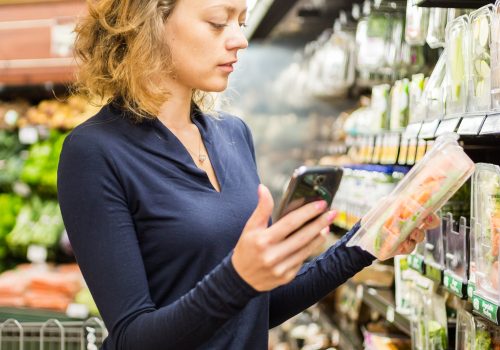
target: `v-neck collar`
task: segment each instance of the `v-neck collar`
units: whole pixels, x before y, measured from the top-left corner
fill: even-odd
[[[196,125],[200,133],[203,142],[207,150],[210,161],[220,188],[220,192],[214,187],[209,178],[207,173],[196,165],[193,159],[184,145],[170,129],[157,118],[154,118],[152,122],[155,129],[159,134],[158,136],[169,145],[169,149],[179,157],[180,162],[190,169],[200,174],[205,178],[210,190],[218,193],[222,193],[224,189],[224,168],[220,153],[213,141],[213,131],[215,120],[210,120],[211,117],[204,114],[196,108],[192,114],[191,118],[192,122]]]

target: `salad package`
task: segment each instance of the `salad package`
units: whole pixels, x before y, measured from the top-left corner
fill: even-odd
[[[427,32],[429,17],[429,9],[424,7],[419,7],[416,0],[408,0],[407,3],[406,17],[405,34],[405,40],[407,44],[414,45],[424,45],[426,41]]]
[[[410,311],[411,331],[412,349],[419,350],[426,350],[426,327],[425,320],[426,300],[431,298],[436,288],[434,282],[424,277],[413,271],[413,282],[410,286]]]
[[[451,213],[447,213],[443,221],[446,228],[446,260],[445,258],[446,268],[444,274],[444,286],[450,291],[461,298],[467,298],[468,269],[469,253],[467,245],[469,239],[467,229],[466,220],[463,216],[460,219],[458,230],[455,229],[455,222]]]
[[[424,74],[420,73],[413,75],[409,88],[409,123],[414,123],[423,121],[426,117],[426,105],[423,98],[423,93],[426,81]]]
[[[425,87],[423,94],[424,103],[427,105],[426,120],[431,120],[438,119],[444,116],[445,112],[446,92],[446,80],[445,82],[446,72],[447,50],[445,48],[434,68]]]
[[[491,75],[490,37],[494,10],[494,6],[489,4],[475,11],[470,14],[471,38],[471,57],[468,112],[486,112],[490,109]]]
[[[425,325],[424,325],[426,337],[426,350],[448,350],[447,319],[445,298],[435,293],[425,300],[424,315],[424,319]]]
[[[500,0],[497,0],[494,10],[492,20],[491,45],[490,43],[491,57],[491,73],[492,71],[491,80],[491,106],[494,111],[500,111]]]
[[[434,49],[440,47],[445,47],[445,34],[446,24],[448,13],[447,8],[431,8],[429,16],[429,25],[427,34],[426,41],[429,46]]]
[[[476,329],[475,320],[472,314],[468,312],[465,309],[461,308],[458,310],[457,317],[456,346],[455,350],[471,350],[475,349]],[[486,348],[477,348],[480,349],[489,349],[488,347]]]
[[[475,273],[476,283],[476,290],[474,294],[474,298],[477,296],[486,301],[500,306],[500,292],[499,279],[500,275],[499,266],[500,230],[500,167],[496,165],[479,163],[474,174],[472,184],[473,188],[472,217],[474,224],[474,231],[476,255],[476,269]],[[484,302],[473,300],[474,308],[480,310],[481,304]],[[491,315],[492,321],[497,322],[495,315]]]
[[[492,327],[477,319],[475,319],[475,329],[473,333],[473,342],[474,346],[470,349],[479,350],[500,350],[500,331],[496,327]]]
[[[470,63],[470,39],[469,34],[470,30],[468,14],[456,18],[447,24],[446,33],[447,60],[446,67],[447,94],[446,109],[446,117],[460,116],[466,112],[467,107],[468,85],[470,75],[469,71]]]
[[[408,125],[409,111],[409,79],[403,79],[395,82],[395,83],[391,90],[390,97],[391,102],[390,113],[390,129],[395,132],[404,128]]]
[[[430,151],[411,170],[399,183],[390,195],[382,200],[370,210],[364,219],[361,227],[354,237],[348,242],[348,246],[359,246],[382,260],[386,259],[394,255],[401,243],[405,241],[414,229],[420,226],[428,215],[437,211],[465,182],[472,174],[474,170],[474,164],[458,144],[458,134],[447,134],[438,138]]]

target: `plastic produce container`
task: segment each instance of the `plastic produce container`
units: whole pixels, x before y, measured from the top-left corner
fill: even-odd
[[[456,295],[462,298],[467,298],[467,292],[466,288],[468,280],[468,258],[469,260],[467,244],[468,240],[466,221],[465,217],[461,217],[459,221],[458,231],[455,229],[453,216],[451,213],[447,213],[443,220],[445,224],[446,234],[446,257],[445,262],[446,268],[444,274],[444,283],[445,287]]]
[[[475,294],[495,304],[500,304],[499,267],[500,223],[500,167],[496,165],[480,163],[478,163],[473,178],[473,202],[472,204],[476,253],[476,290]]]
[[[446,67],[447,94],[446,109],[446,116],[461,116],[466,112],[467,108],[468,84],[470,77],[469,69],[470,65],[470,42],[469,31],[470,33],[469,18],[466,14],[455,19],[447,24],[446,33],[447,62]]]
[[[491,97],[490,99],[491,87],[491,67],[490,44],[492,21],[494,6],[489,4],[475,11],[470,14],[471,42],[471,58],[469,92],[468,112],[486,112],[490,109]]]
[[[424,252],[424,261],[426,268],[426,276],[438,282],[441,282],[442,273],[445,269],[444,242],[444,238],[443,225],[436,228],[431,230],[427,230],[424,242],[425,251]]]
[[[500,112],[500,1],[497,1],[494,9],[494,13],[492,19],[492,31],[490,49],[491,47],[491,69],[492,73],[491,80],[491,105],[492,109],[496,112]]]
[[[463,309],[459,309],[457,315],[457,323],[456,342],[456,346],[455,350],[468,350],[475,349],[475,337],[476,327],[474,318],[472,314]],[[485,349],[489,349],[489,348],[483,348]],[[482,348],[478,348],[479,349],[484,349]]]
[[[440,47],[445,47],[445,41],[446,27],[448,12],[446,8],[431,8],[429,16],[429,25],[427,34],[426,41],[429,46],[434,49]]]
[[[405,34],[405,40],[408,44],[413,45],[424,45],[426,41],[429,17],[429,8],[420,7],[416,5],[417,1],[415,0],[408,0],[407,3],[406,17]]]
[[[425,78],[424,74],[420,73],[412,76],[412,78],[409,89],[409,123],[419,122],[424,120],[426,116],[426,106],[423,98],[423,94],[425,82]]]
[[[409,113],[409,79],[403,79],[395,82],[390,95],[391,102],[390,115],[390,129],[394,131],[400,130],[404,128],[408,125]]]
[[[445,48],[436,64],[424,90],[423,96],[426,106],[427,104],[426,120],[431,120],[438,119],[444,116],[445,110],[446,95],[445,91],[446,81],[445,82],[446,72],[447,50]]]
[[[383,84],[372,87],[372,91],[371,108],[373,112],[373,122],[374,124],[372,128],[374,130],[389,130],[390,126],[389,115],[389,98],[390,86],[387,84]]]
[[[420,226],[428,215],[438,210],[465,182],[472,174],[474,170],[474,164],[458,144],[458,134],[447,134],[438,138],[430,152],[425,155],[399,183],[393,192],[370,210],[363,221],[362,226],[353,238],[348,242],[349,246],[359,246],[383,261],[395,254],[398,247],[410,234],[416,228]]]

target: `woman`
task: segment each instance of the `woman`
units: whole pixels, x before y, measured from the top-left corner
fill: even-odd
[[[204,114],[198,106],[203,104],[202,91],[223,91],[241,49],[248,45],[242,31],[246,15],[246,0],[101,0],[89,2],[89,15],[78,25],[76,47],[81,66],[79,79],[82,89],[91,95],[109,98],[110,102],[96,115],[75,129],[66,139],[60,161],[58,181],[61,210],[76,257],[109,332],[103,349],[266,349],[268,330],[310,306],[364,267],[371,264],[374,257],[358,248],[347,248],[345,244],[357,229],[358,225],[337,244],[314,261],[301,266],[310,253],[324,242],[323,235],[336,214],[327,210],[325,202],[312,203],[296,210],[269,227],[273,203],[269,191],[259,183],[250,131],[240,119],[223,114],[216,118]],[[419,229],[399,249],[406,254],[424,237]]]

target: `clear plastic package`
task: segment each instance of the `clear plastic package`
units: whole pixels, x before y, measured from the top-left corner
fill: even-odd
[[[491,73],[492,71],[491,80],[491,108],[496,112],[500,112],[500,0],[497,0],[495,5],[494,12],[492,20],[492,31],[490,47],[491,53]]]
[[[424,157],[399,183],[392,193],[370,210],[364,219],[361,227],[354,237],[348,242],[349,246],[359,246],[383,261],[394,254],[399,246],[410,234],[416,227],[420,226],[425,218],[430,214],[438,210],[465,182],[472,174],[474,170],[474,164],[458,144],[458,134],[447,134],[438,138],[430,151]]]
[[[445,299],[441,296],[435,293],[426,298],[425,301],[424,316],[426,340],[426,349],[431,350],[448,350],[447,319]]]
[[[466,112],[467,108],[468,84],[470,77],[469,66],[470,68],[470,33],[469,18],[466,14],[455,19],[447,24],[446,33],[446,42],[447,54],[446,73],[447,89],[446,112],[447,117],[461,116]]]
[[[416,272],[410,269],[409,269],[407,256],[399,255],[394,257],[395,283],[395,295],[396,311],[402,314],[409,314],[411,310],[410,305],[411,286],[413,282],[413,278],[412,273]]]
[[[389,27],[386,40],[386,45],[384,53],[385,62],[379,71],[380,73],[390,75],[401,68],[402,62],[402,54],[404,38],[405,23],[404,12],[394,11],[395,12],[385,13],[386,18],[388,18]]]
[[[427,350],[427,331],[425,315],[426,313],[426,300],[431,298],[435,289],[435,284],[430,280],[416,273],[412,275],[414,280],[410,287],[410,310],[411,331],[412,349],[417,350]]]
[[[426,80],[424,74],[421,73],[417,74],[413,74],[409,89],[409,123],[422,122],[426,117],[426,105],[423,98],[423,93],[425,85]]]
[[[470,74],[468,112],[474,113],[477,112],[485,112],[489,111],[491,102],[491,71],[490,38],[494,8],[493,4],[489,4],[480,8],[470,14],[471,41]]]
[[[455,229],[455,224],[453,216],[451,213],[447,213],[443,220],[446,231],[446,257],[445,261],[446,267],[443,282],[444,286],[453,293],[461,298],[467,298],[468,269],[469,253],[467,245],[469,237],[468,236],[466,219],[462,216],[459,220],[458,230]]]
[[[426,120],[431,120],[438,119],[444,116],[445,110],[446,94],[445,85],[447,54],[446,47],[442,53],[431,74],[424,90],[423,97],[427,107],[426,116]]]
[[[478,349],[495,350],[500,348],[500,331],[497,327],[493,327],[482,320],[478,318],[474,318],[475,329],[473,335],[474,347],[471,349]]]
[[[389,115],[389,100],[390,86],[387,84],[383,84],[372,87],[372,91],[371,104],[371,108],[373,112],[373,125],[372,129],[377,131],[384,130],[389,130],[390,126]]]
[[[475,343],[476,335],[475,337],[476,330],[476,326],[474,318],[472,314],[462,308],[458,310],[457,317],[457,321],[456,342],[455,340],[456,345],[455,350],[470,350],[475,349]],[[477,349],[490,349],[488,348],[479,348]]]
[[[440,47],[445,47],[445,38],[447,18],[447,14],[448,12],[446,8],[431,8],[429,16],[429,25],[427,34],[426,41],[429,46],[434,49]]]
[[[441,284],[443,271],[445,270],[444,243],[444,239],[443,224],[438,227],[427,231],[424,241],[425,242],[424,246],[425,250],[424,251],[425,275],[429,278]]]
[[[405,34],[405,40],[408,44],[413,45],[424,45],[426,41],[429,17],[429,8],[420,7],[416,5],[417,1],[415,0],[408,0],[407,3],[406,17]]]
[[[500,167],[496,165],[480,163],[478,163],[473,178],[473,201],[472,205],[473,209],[472,217],[474,224],[474,230],[476,254],[476,270],[475,274],[476,280],[476,289],[474,294],[496,305],[500,305],[500,291],[499,280],[500,276],[499,265],[500,223]]]
[[[393,131],[398,131],[403,129],[408,125],[409,107],[409,79],[403,79],[395,82],[395,83],[391,90],[390,97],[391,102],[390,107],[390,129]]]

